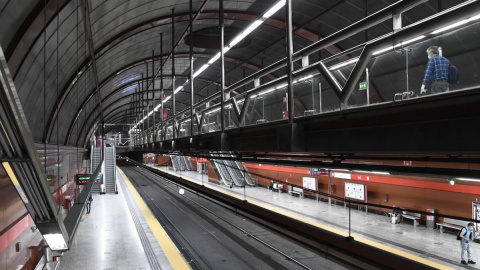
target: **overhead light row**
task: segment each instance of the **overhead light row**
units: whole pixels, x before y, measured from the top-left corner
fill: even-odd
[[[240,42],[247,36],[257,28],[267,19],[274,14],[286,4],[286,0],[281,0],[277,2],[277,3],[264,13],[262,17],[256,20],[252,23],[244,30],[237,36],[226,46],[224,48],[224,54],[227,52],[233,47]],[[205,64],[193,74],[194,78],[200,75],[204,71],[211,65],[219,59],[221,55],[221,52],[219,52],[213,57]],[[148,116],[159,108],[160,108],[161,104],[171,99],[171,96],[168,96],[157,106],[146,116],[134,126],[131,130],[135,129],[138,125],[148,118]],[[188,84],[188,79],[186,82],[177,88],[174,92],[175,94],[182,90]]]

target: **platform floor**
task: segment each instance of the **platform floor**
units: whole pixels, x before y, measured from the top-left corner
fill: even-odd
[[[389,217],[371,213],[367,214],[363,211],[351,210],[351,234],[356,240],[365,241],[369,243],[405,256],[412,256],[417,259],[425,259],[443,266],[447,269],[480,269],[480,245],[472,242],[472,258],[479,264],[464,267],[460,263],[460,244],[454,233],[442,233],[437,229],[431,229],[421,225],[414,227],[412,223],[406,223],[392,224]],[[257,202],[268,207],[274,207],[278,211],[297,218],[307,220],[327,229],[348,233],[349,211],[343,206],[333,204],[329,206],[327,202],[317,200],[309,198],[301,198],[284,193],[279,193],[275,191],[269,191],[263,187],[231,187],[208,182],[208,176],[192,171],[173,171],[166,167],[152,166],[157,169],[197,182],[213,188],[219,188],[238,196],[243,196],[250,202]]]
[[[117,172],[117,178],[119,185],[119,194],[93,194],[92,208],[89,215],[84,210],[70,249],[60,259],[58,270],[136,270],[159,269],[168,270],[172,269],[170,265],[141,212],[130,191],[126,186],[121,174]]]

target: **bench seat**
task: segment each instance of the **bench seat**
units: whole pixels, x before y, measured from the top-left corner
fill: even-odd
[[[436,223],[436,224],[439,228],[442,233],[445,231],[445,227],[448,228],[456,230],[458,230],[458,231],[464,228],[465,226],[458,225],[456,224],[447,223],[443,222],[445,223]]]
[[[296,194],[301,198],[303,198],[303,192],[297,191],[291,191],[290,195],[291,193],[291,195]]]
[[[415,213],[404,212],[402,215],[402,218],[411,219],[413,221],[413,225],[415,226],[419,225],[420,216]]]

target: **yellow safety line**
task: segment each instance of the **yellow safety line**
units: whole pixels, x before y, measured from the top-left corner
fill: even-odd
[[[173,269],[177,269],[182,270],[187,269],[191,269],[177,248],[158,221],[152,213],[141,197],[131,183],[128,178],[121,169],[117,167],[133,197],[146,220],[156,239],[162,249],[168,260]]]
[[[354,239],[357,241],[397,255],[438,269],[453,270],[455,269],[443,265],[420,257],[379,243],[358,236],[354,236]],[[311,225],[331,232],[343,236],[348,236],[348,233],[342,231],[307,219],[305,218],[289,212],[285,212],[284,210],[271,205],[268,205],[251,198],[249,198],[249,203],[253,204],[266,209],[270,210]],[[223,189],[217,188],[209,184],[210,185],[205,185],[205,187],[230,196],[239,199],[243,200],[243,196],[241,196],[227,192]],[[198,180],[195,180],[191,178],[179,175],[181,177],[190,181],[198,184]],[[168,172],[156,168],[157,170],[162,171],[168,173]]]

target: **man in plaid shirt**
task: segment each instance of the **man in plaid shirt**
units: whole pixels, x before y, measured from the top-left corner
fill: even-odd
[[[432,94],[444,92],[449,90],[448,77],[448,72],[450,64],[449,60],[439,55],[439,47],[435,46],[432,46],[427,49],[427,54],[429,59],[422,86],[419,94],[426,94],[428,87]]]

